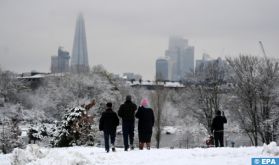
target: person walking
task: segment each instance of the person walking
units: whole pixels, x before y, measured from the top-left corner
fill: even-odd
[[[211,128],[211,133],[215,134],[214,135],[214,139],[215,147],[220,147],[218,146],[223,147],[224,145],[224,124],[227,123],[227,120],[224,114],[224,112],[222,112],[222,117],[221,115],[221,111],[218,110],[216,113],[216,115],[213,120]]]
[[[128,151],[129,145],[128,138],[130,142],[130,149],[133,150],[134,148],[133,141],[134,143],[134,136],[135,118],[135,111],[137,110],[137,106],[132,101],[132,99],[130,95],[128,95],[127,97],[126,95],[126,100],[120,107],[118,113],[118,115],[121,119],[122,117],[122,127],[124,146],[124,150],[127,151]]]
[[[147,99],[142,99],[140,106],[137,111],[135,116],[138,118],[138,127],[139,145],[139,149],[142,150],[144,146],[144,143],[146,143],[146,146],[148,150],[150,149],[150,145],[152,134],[152,129],[154,125],[154,113],[152,109],[150,107],[149,109],[149,104]]]
[[[112,147],[112,151],[115,152],[115,145],[116,129],[119,124],[119,119],[116,113],[112,109],[112,102],[111,104],[110,102],[106,104],[106,108],[105,112],[102,113],[99,124],[99,130],[104,132],[105,149],[108,153],[110,149],[109,142],[109,137]]]

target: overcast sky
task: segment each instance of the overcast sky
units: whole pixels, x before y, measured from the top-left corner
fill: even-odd
[[[133,72],[143,75],[143,79],[154,79],[155,69],[155,60],[163,55],[168,46],[168,38],[172,35],[179,35],[188,39],[190,45],[195,46],[195,58],[199,59],[204,52],[214,57],[236,56],[240,53],[262,55],[257,41],[262,40],[269,57],[279,56],[279,0],[273,0],[97,0],[0,0],[0,65],[2,69],[15,71],[19,73],[33,70],[46,72],[50,72],[50,56],[57,54],[58,47],[62,46],[71,53],[73,42],[76,18],[78,13],[82,12],[85,19],[89,62],[90,66],[101,64],[109,71],[114,73]]]

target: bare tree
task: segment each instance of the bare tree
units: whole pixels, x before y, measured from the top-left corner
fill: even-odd
[[[194,94],[194,97],[196,101],[196,104],[199,105],[198,109],[193,110],[194,115],[204,126],[207,130],[210,135],[211,126],[214,115],[216,111],[221,110],[220,108],[221,92],[222,94],[221,86],[224,82],[225,68],[221,65],[219,60],[215,60],[202,65],[201,65],[196,69],[194,78],[196,82],[197,86],[191,87]]]
[[[277,91],[275,91],[277,85],[278,87],[279,79],[279,72],[278,61],[274,59],[270,60],[272,59],[263,58],[261,61],[260,65],[258,66],[259,74],[259,80],[257,88],[258,88],[259,101],[260,115],[259,114],[260,120],[260,132],[261,138],[263,143],[265,143],[269,144],[271,141],[276,140],[276,133],[278,122],[278,116],[279,114],[277,110],[277,106],[275,105],[276,101],[276,99],[278,96]]]
[[[241,126],[245,131],[250,138],[253,145],[257,146],[259,142],[259,136],[263,143],[270,143],[270,141],[275,139],[276,135],[276,131],[278,122],[278,113],[276,109],[276,102],[277,94],[275,91],[276,87],[278,87],[278,77],[279,72],[278,61],[265,58],[261,58],[250,56],[246,56],[240,55],[239,57],[234,59],[230,58],[226,58],[234,72],[233,80],[236,85],[235,89],[235,93],[238,97],[240,103],[240,109],[233,109],[238,115]]]
[[[159,148],[160,148],[161,135],[162,131],[163,116],[161,115],[163,114],[162,112],[167,98],[168,92],[169,91],[162,86],[157,86],[153,92],[152,90],[151,97],[151,102],[153,105],[155,113],[155,131],[156,147]]]

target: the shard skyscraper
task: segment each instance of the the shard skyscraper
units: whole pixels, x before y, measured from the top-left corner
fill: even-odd
[[[86,36],[84,19],[82,15],[83,14],[79,14],[77,18],[76,25],[74,40],[72,53],[71,62],[71,72],[76,73],[81,73],[88,72],[89,70],[88,56],[87,49],[87,45]]]

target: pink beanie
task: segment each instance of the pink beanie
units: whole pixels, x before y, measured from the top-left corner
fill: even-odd
[[[145,98],[141,100],[141,106],[145,107],[149,106],[147,105],[149,104],[147,99]]]

